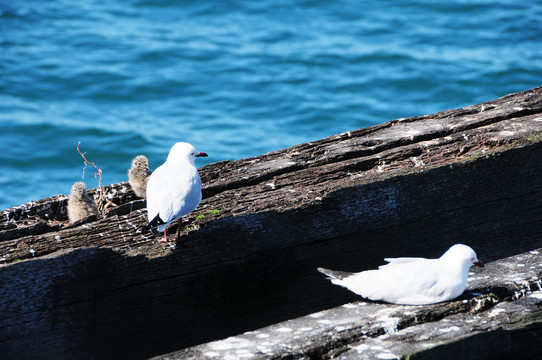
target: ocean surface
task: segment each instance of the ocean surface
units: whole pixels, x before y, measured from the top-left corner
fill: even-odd
[[[103,171],[102,185],[124,181],[133,156],[147,154],[152,169],[162,164],[175,141],[187,141],[211,155],[197,164],[248,157],[390,120],[465,106],[542,85],[542,1],[487,0],[411,1],[337,0],[185,1],[163,0],[0,0],[0,209],[59,194],[68,194],[73,183],[82,179],[84,164],[76,145]],[[92,168],[87,168],[84,179],[89,189],[99,184]]]

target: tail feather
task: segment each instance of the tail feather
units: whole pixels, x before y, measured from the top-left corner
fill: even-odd
[[[158,229],[158,227],[164,224],[167,224],[158,216],[160,215],[156,215],[155,218],[150,221],[149,222],[144,228],[145,230],[149,231],[155,236],[157,236],[160,232]]]
[[[320,267],[316,270],[326,275],[331,279],[337,279],[341,280],[350,276],[354,274],[355,273],[349,272],[332,270]]]

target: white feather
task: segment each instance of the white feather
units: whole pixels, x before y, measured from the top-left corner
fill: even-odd
[[[469,268],[475,263],[480,264],[474,251],[466,245],[456,244],[438,259],[412,258],[390,258],[386,259],[389,263],[381,266],[376,270],[370,270],[357,273],[342,279],[332,278],[331,283],[345,287],[357,294],[372,300],[400,304],[414,305],[429,304],[451,300],[462,294],[466,287]]]
[[[147,186],[147,208],[149,223],[157,216],[166,223],[157,227],[158,231],[164,231],[170,223],[195,210],[201,201],[202,196],[201,191],[201,180],[194,161],[199,154],[192,145],[185,143],[178,143],[173,146],[165,163],[156,169],[150,176]]]

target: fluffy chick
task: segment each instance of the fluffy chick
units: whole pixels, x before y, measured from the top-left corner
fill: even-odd
[[[97,205],[94,200],[89,197],[86,191],[86,186],[84,182],[77,182],[73,184],[68,202],[68,214],[69,222],[73,223],[79,220],[81,220],[89,216],[94,215],[98,216],[98,209]]]
[[[128,172],[129,183],[136,196],[140,198],[146,198],[146,190],[148,181],[151,174],[152,173],[148,165],[148,159],[143,155],[139,155],[134,158],[132,162],[131,167]]]

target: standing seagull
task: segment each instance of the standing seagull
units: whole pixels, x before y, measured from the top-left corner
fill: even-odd
[[[317,268],[319,272],[328,275],[333,284],[342,286],[363,297],[377,301],[383,301],[396,304],[415,305],[432,304],[451,300],[462,294],[466,287],[469,269],[474,265],[483,267],[483,262],[479,261],[475,252],[468,246],[461,244],[455,244],[438,259],[412,258],[385,258],[389,264],[380,266],[378,270],[370,270],[357,273],[353,273]]]
[[[149,178],[152,173],[148,165],[148,159],[143,155],[139,155],[134,158],[132,162],[131,167],[128,172],[129,183],[136,196],[140,198],[146,198],[146,189]]]
[[[72,223],[83,219],[91,215],[95,215],[98,216],[98,209],[97,205],[94,200],[89,197],[86,191],[86,186],[84,182],[77,182],[73,184],[69,198],[67,207],[69,222]]]
[[[164,240],[157,240],[161,242],[167,242],[166,228],[172,222],[178,219],[177,241],[179,239],[180,233],[181,217],[195,210],[199,204],[202,198],[200,177],[195,165],[195,159],[199,157],[207,157],[207,153],[199,152],[190,144],[182,142],[178,142],[171,148],[166,162],[156,169],[151,175],[148,181],[146,193],[147,197],[148,224],[147,226],[154,233],[164,231]]]

